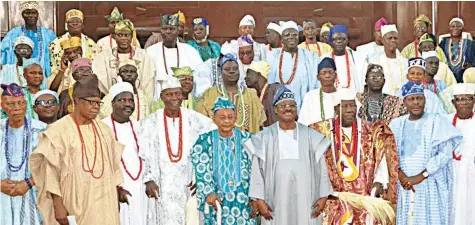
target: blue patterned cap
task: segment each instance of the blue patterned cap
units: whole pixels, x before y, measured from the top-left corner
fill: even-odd
[[[39,62],[36,58],[31,58],[29,59],[23,58],[23,68],[26,68],[34,64],[38,65],[42,68],[41,64]]]
[[[284,86],[282,84],[278,90],[275,95],[274,98],[273,102],[273,106],[275,106],[281,102],[287,100],[293,100],[295,103],[295,100],[294,93]]]
[[[220,68],[222,72],[223,66],[224,64],[229,61],[233,61],[237,63],[238,63],[237,59],[233,54],[229,53],[228,53],[224,55],[223,55],[220,60]]]
[[[324,58],[323,58],[321,62],[318,65],[318,72],[319,74],[321,70],[325,68],[330,68],[334,70],[335,72],[336,70],[336,66],[335,62],[332,58],[326,57]]]
[[[6,84],[1,84],[1,87],[3,90],[2,96],[8,96],[17,97],[24,96],[24,93],[22,89],[19,85],[15,83],[12,83],[8,85]]]
[[[219,110],[224,109],[231,109],[235,110],[235,105],[227,98],[222,96],[217,98],[214,105],[212,109],[213,113],[215,113]]]
[[[422,85],[422,84],[414,82],[407,82],[406,84],[402,86],[401,91],[402,89],[402,95],[404,99],[409,96],[413,95],[417,95],[424,94],[424,89]]]

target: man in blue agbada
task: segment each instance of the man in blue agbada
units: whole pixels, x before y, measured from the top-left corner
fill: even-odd
[[[395,119],[389,125],[395,136],[398,151],[399,163],[399,175],[396,225],[412,224],[423,225],[446,225],[453,224],[453,216],[451,216],[453,183],[452,152],[461,143],[462,139],[460,132],[441,115],[424,112],[425,101],[424,89],[420,83],[408,82],[402,88],[402,95],[409,114]]]
[[[278,82],[283,85],[284,85],[294,93],[298,111],[300,111],[304,95],[309,91],[318,88],[320,85],[316,77],[318,73],[318,65],[321,60],[314,52],[299,48],[298,47],[298,41],[299,37],[297,24],[293,21],[281,22],[283,48],[279,50],[275,50],[267,56],[267,60],[271,68],[271,70],[268,76],[268,83],[271,84]]]
[[[256,216],[257,211],[265,219],[261,220],[263,225],[319,225],[323,223],[319,216],[324,210],[327,198],[333,191],[324,156],[331,142],[323,135],[302,124],[296,123],[297,107],[293,93],[282,85],[274,99],[274,107],[279,121],[258,133],[245,143],[245,149],[253,154],[251,180],[249,196],[254,199],[251,205],[256,206],[251,216]]]
[[[32,40],[34,44],[32,58],[37,58],[44,70],[45,77],[49,76],[51,72],[50,61],[50,57],[48,49],[49,44],[56,38],[55,33],[51,30],[41,26],[37,25],[39,14],[38,12],[39,6],[38,2],[30,1],[25,1],[20,4],[20,8],[25,24],[14,28],[9,31],[1,42],[1,64],[4,65],[17,63],[17,59],[15,52],[14,41],[20,36],[26,36]]]
[[[198,210],[204,214],[204,224],[207,225],[232,225],[236,224],[243,225],[252,225],[256,224],[256,219],[250,219],[249,199],[248,195],[250,183],[250,178],[251,166],[250,155],[244,151],[242,143],[251,137],[251,133],[239,130],[235,128],[235,123],[237,118],[234,105],[227,98],[219,97],[216,101],[213,108],[214,116],[214,121],[219,129],[200,135],[194,146],[191,154],[196,180],[198,206]]]
[[[27,107],[23,91],[19,85],[13,83],[8,85],[2,84],[1,87],[3,89],[1,105],[3,110],[9,117],[1,120],[0,121],[0,145],[2,153],[0,156],[0,173],[1,185],[0,204],[2,208],[0,212],[0,224],[31,225],[38,225],[42,224],[41,219],[36,203],[36,187],[29,168],[29,158],[30,154],[36,147],[38,143],[38,133],[46,130],[46,124],[37,120],[32,120],[25,117],[26,106]]]

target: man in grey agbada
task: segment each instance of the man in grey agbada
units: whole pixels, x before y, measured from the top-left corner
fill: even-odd
[[[333,191],[329,178],[324,156],[331,142],[323,135],[303,125],[296,122],[297,110],[297,104],[294,98],[294,94],[288,89],[282,86],[274,97],[274,106],[279,121],[262,131],[258,133],[245,143],[246,150],[253,154],[249,195],[254,200],[251,204],[253,208],[252,217],[261,214],[264,219],[261,220],[262,225],[278,225],[301,224],[312,225],[323,224],[319,216],[325,207],[327,198]]]

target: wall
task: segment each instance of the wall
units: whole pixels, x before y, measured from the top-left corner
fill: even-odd
[[[115,6],[139,28],[139,35],[143,41],[151,34],[150,30],[159,26],[159,15],[173,13],[179,10],[183,11],[187,18],[187,26],[191,31],[191,21],[194,16],[205,16],[210,23],[210,38],[221,43],[238,36],[237,29],[240,19],[246,14],[252,14],[256,20],[257,26],[255,38],[262,42],[267,22],[275,20],[294,20],[300,24],[305,19],[314,19],[319,25],[328,21],[347,25],[350,30],[350,46],[354,47],[371,41],[375,21],[384,15],[390,23],[395,23],[399,29],[401,41],[399,45],[400,49],[413,40],[413,19],[420,14],[425,14],[432,19],[432,2],[428,1],[416,2],[403,1],[393,2],[384,1],[374,2],[365,1],[343,2],[298,2],[294,1],[284,2],[258,2],[254,1],[244,2],[203,2],[199,1],[191,2],[96,2],[57,2],[58,33],[64,33],[64,16],[67,10],[74,8],[82,10],[85,15],[85,33],[96,40],[106,34],[107,21],[103,17],[109,14]],[[475,23],[470,21],[475,21],[475,16],[472,12],[475,7],[475,2],[436,2],[436,34],[447,33],[448,23],[453,16],[460,16],[466,21],[466,30],[475,32]]]

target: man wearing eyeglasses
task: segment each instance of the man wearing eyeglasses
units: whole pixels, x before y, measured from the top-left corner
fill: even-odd
[[[91,61],[87,58],[78,58],[72,62],[72,75],[74,82],[85,83],[90,79],[94,79],[97,84],[99,83],[97,76],[93,72],[91,66]],[[60,110],[59,108],[58,119],[59,119],[73,112],[73,87],[67,89],[62,91],[59,96]],[[101,97],[104,95],[101,93]],[[94,87],[96,86],[91,86]]]
[[[111,48],[106,48],[92,60],[92,68],[95,74],[97,75],[100,82],[99,87],[102,93],[108,94],[109,90],[113,84],[123,81],[119,75],[119,67],[125,59],[135,60],[137,67],[138,75],[136,87],[147,95],[153,95],[154,91],[154,83],[155,67],[150,56],[142,49],[139,46],[136,39],[136,31],[134,25],[130,20],[126,19],[127,20],[122,20],[116,24],[113,36],[117,44],[117,45]]]
[[[34,102],[33,108],[37,115],[39,120],[49,125],[50,124],[54,123],[57,119],[57,115],[59,110],[59,98],[57,93],[53,91],[49,90],[42,90],[35,94],[32,100],[33,104]]]
[[[14,52],[17,62],[15,63],[7,64],[0,68],[0,83],[5,84],[16,83],[23,87],[26,82],[22,76],[18,76],[18,74],[23,74],[23,69],[24,69],[23,65],[29,61],[32,55],[33,51],[34,45],[33,41],[29,38],[25,36],[17,37],[13,43],[14,48]]]
[[[470,224],[472,220],[467,217],[467,213],[471,213],[475,212],[475,207],[473,203],[475,199],[473,192],[475,188],[475,165],[474,161],[475,153],[475,124],[473,108],[475,103],[474,97],[475,89],[472,84],[462,83],[453,85],[453,97],[452,102],[456,109],[455,113],[448,114],[447,118],[463,135],[463,142],[453,151],[454,181],[454,196],[453,196],[455,216],[455,224]]]
[[[331,143],[324,135],[296,122],[297,114],[297,105],[293,92],[281,85],[274,98],[274,108],[279,121],[258,133],[244,144],[245,150],[252,155],[252,161],[249,197],[254,200],[250,205],[254,208],[249,217],[253,218],[260,214],[264,218],[260,221],[266,225],[309,224],[323,224],[319,216],[324,210],[328,197],[333,191],[329,178],[324,156]]]
[[[40,137],[38,146],[30,157],[30,167],[38,189],[37,205],[42,215],[45,224],[52,224],[69,225],[68,219],[73,220],[80,225],[90,224],[113,225],[120,224],[118,208],[119,204],[118,194],[123,195],[123,190],[119,187],[123,182],[123,175],[121,169],[120,161],[124,147],[115,139],[113,131],[105,124],[96,118],[103,103],[100,98],[101,94],[96,79],[88,79],[85,83],[79,82],[74,84],[73,94],[74,108],[73,112],[52,124]],[[122,197],[120,201],[126,200]]]
[[[3,91],[1,98],[1,107],[8,117],[4,119],[0,120],[0,145],[2,153],[0,156],[0,176],[1,182],[0,205],[2,205],[0,221],[0,224],[33,225],[41,225],[41,217],[36,206],[37,191],[32,187],[36,185],[29,169],[28,159],[30,154],[36,147],[38,143],[38,134],[46,129],[46,124],[34,119],[26,118],[25,114],[27,106],[22,89],[18,84],[13,83],[8,85],[2,84],[1,87]]]

